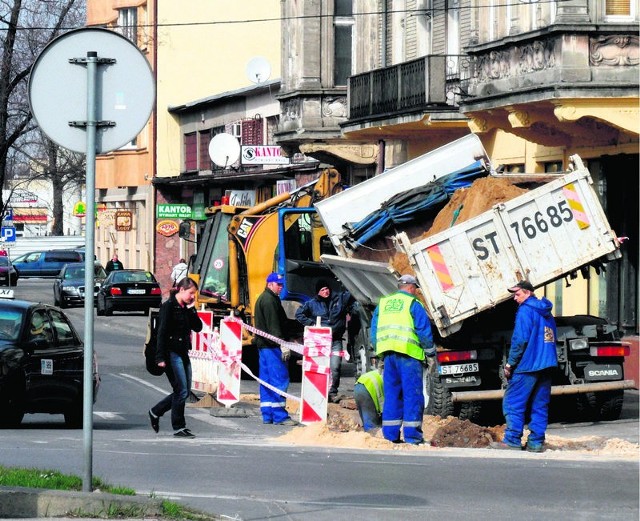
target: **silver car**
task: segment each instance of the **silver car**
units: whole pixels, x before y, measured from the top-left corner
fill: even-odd
[[[53,288],[55,305],[64,308],[73,305],[84,305],[85,293],[85,267],[84,263],[71,263],[64,266],[54,281]],[[96,263],[94,269],[94,296],[96,296],[102,284],[106,277],[106,272],[101,264]]]

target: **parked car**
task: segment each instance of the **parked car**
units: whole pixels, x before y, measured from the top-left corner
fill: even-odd
[[[96,297],[96,309],[97,315],[112,315],[114,311],[143,311],[148,314],[149,309],[159,307],[161,302],[161,288],[154,275],[149,271],[134,269],[126,269],[111,272],[104,281]]]
[[[20,424],[25,414],[38,413],[63,414],[67,426],[80,429],[83,419],[83,392],[84,350],[82,341],[68,318],[61,309],[44,304],[0,298],[0,427],[14,427]],[[95,354],[93,364],[93,400],[95,401],[100,381]],[[14,290],[0,290],[4,295]]]
[[[70,305],[83,305],[85,298],[85,263],[71,263],[64,266],[54,281],[53,285],[54,299],[55,305],[64,308]],[[106,278],[106,272],[101,264],[95,262],[94,269],[94,297],[96,297],[101,285]]]
[[[16,286],[19,275],[16,269],[8,256],[0,256],[0,284],[11,286]]]
[[[13,263],[18,272],[20,277],[53,277],[57,276],[64,265],[68,263],[83,262],[83,256],[80,252],[73,250],[50,250],[48,251],[36,251],[27,253],[20,256],[13,260]]]

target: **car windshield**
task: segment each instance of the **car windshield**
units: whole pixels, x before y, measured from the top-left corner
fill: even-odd
[[[64,279],[84,279],[85,271],[84,266],[70,266],[65,270]],[[101,265],[96,265],[94,268],[94,276],[97,278],[106,278],[106,273],[104,269]]]
[[[113,273],[113,282],[116,283],[141,282],[153,282],[154,280],[152,274],[149,272],[127,272],[119,271]]]
[[[24,316],[22,310],[12,309],[4,309],[0,308],[0,340],[17,340],[22,326]]]

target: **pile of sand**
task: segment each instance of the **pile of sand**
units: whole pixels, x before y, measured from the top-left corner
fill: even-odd
[[[513,185],[509,180],[502,178],[484,177],[474,181],[469,187],[456,190],[450,200],[437,215],[428,230],[412,238],[413,242],[426,238],[477,216],[490,209],[495,205],[512,199],[528,191]],[[393,257],[391,263],[395,270],[402,274],[413,273],[405,254],[398,252]]]
[[[501,441],[505,426],[483,427],[469,421],[451,417],[443,418],[425,415],[423,423],[423,434],[428,443],[418,446],[406,444],[393,444],[383,438],[379,431],[373,435],[363,432],[353,399],[346,399],[337,404],[328,404],[328,421],[294,428],[282,436],[277,440],[301,446],[319,446],[374,450],[434,450],[447,447],[470,448],[487,448],[492,441]],[[616,438],[611,439],[593,436],[570,439],[548,434],[546,442],[547,451],[578,451],[598,455],[637,459],[640,453],[640,447],[636,444]],[[288,402],[287,407],[293,417],[298,409],[297,402]]]

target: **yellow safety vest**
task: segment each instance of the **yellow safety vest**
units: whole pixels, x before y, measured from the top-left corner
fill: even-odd
[[[382,403],[384,399],[383,379],[381,374],[376,369],[363,374],[358,378],[357,383],[364,385],[373,400],[377,412],[381,414],[382,408]]]
[[[379,300],[376,342],[376,354],[379,355],[387,351],[393,351],[405,354],[420,361],[424,360],[425,356],[416,333],[413,318],[410,312],[410,307],[415,297],[402,292],[398,292]]]

